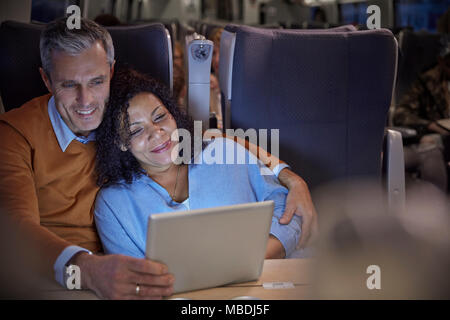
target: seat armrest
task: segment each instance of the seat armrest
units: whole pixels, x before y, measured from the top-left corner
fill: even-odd
[[[417,136],[417,131],[414,129],[407,127],[391,126],[386,129],[393,130],[400,132],[401,136],[404,138],[413,138]]]
[[[389,209],[396,212],[402,212],[405,208],[405,173],[404,160],[402,136],[399,131],[389,129],[386,131],[385,142],[384,159],[386,170],[386,188],[387,192]]]

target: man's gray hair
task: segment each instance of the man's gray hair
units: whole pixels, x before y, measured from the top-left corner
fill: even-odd
[[[75,29],[69,30],[66,25],[67,17],[50,22],[43,31],[40,38],[40,54],[43,68],[48,77],[50,75],[51,65],[51,54],[53,50],[64,52],[71,55],[78,55],[83,51],[92,47],[93,44],[98,41],[102,44],[107,56],[108,63],[112,66],[114,59],[114,48],[111,36],[107,30],[93,21],[87,19],[81,18],[80,25],[80,29]]]

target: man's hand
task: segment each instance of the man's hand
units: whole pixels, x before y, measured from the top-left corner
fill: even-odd
[[[79,266],[81,271],[81,287],[93,290],[100,298],[113,299],[162,299],[162,297],[171,295],[173,291],[174,276],[168,273],[167,266],[157,262],[145,259],[139,259],[121,255],[108,255],[102,256],[90,255],[86,253],[82,253],[77,255],[72,259],[72,263]],[[136,292],[136,285],[139,285],[139,293]]]
[[[444,135],[449,135],[450,133],[449,131],[444,128],[440,126],[435,122],[431,122],[427,127],[430,131],[438,133]]]
[[[317,214],[314,206],[311,197],[308,187],[305,181],[300,177],[285,167],[280,173],[278,177],[281,183],[289,189],[284,215],[279,220],[281,224],[288,224],[291,220],[294,214],[302,217],[302,234],[299,243],[299,248],[304,248],[310,239],[314,239],[317,235],[318,231],[318,227]]]

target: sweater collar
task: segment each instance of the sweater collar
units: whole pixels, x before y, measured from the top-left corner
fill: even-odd
[[[91,141],[95,141],[95,133],[93,130],[87,137],[77,136],[73,133],[64,121],[56,108],[54,97],[53,95],[49,100],[48,105],[48,112],[50,120],[61,150],[64,152],[72,141],[76,140],[84,144],[85,144]]]

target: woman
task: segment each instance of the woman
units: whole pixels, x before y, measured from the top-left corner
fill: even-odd
[[[267,169],[242,147],[229,139],[218,138],[206,146],[200,153],[195,155],[197,161],[211,155],[212,150],[224,149],[224,159],[227,151],[244,152],[248,160],[253,159],[255,164],[240,165],[236,164],[173,164],[172,154],[177,155],[179,144],[171,140],[172,133],[181,128],[190,131],[193,138],[193,123],[175,104],[165,86],[148,77],[129,69],[117,70],[111,83],[111,93],[109,103],[102,123],[96,133],[98,147],[97,154],[98,184],[102,187],[97,196],[95,211],[96,224],[106,253],[117,253],[144,258],[148,216],[153,213],[159,213],[181,210],[195,209],[260,201],[271,200],[275,202],[274,215],[265,258],[283,258],[294,250],[300,236],[300,218],[295,216],[288,225],[281,225],[278,221],[284,210],[287,192],[273,175],[261,175],[261,170]]]

